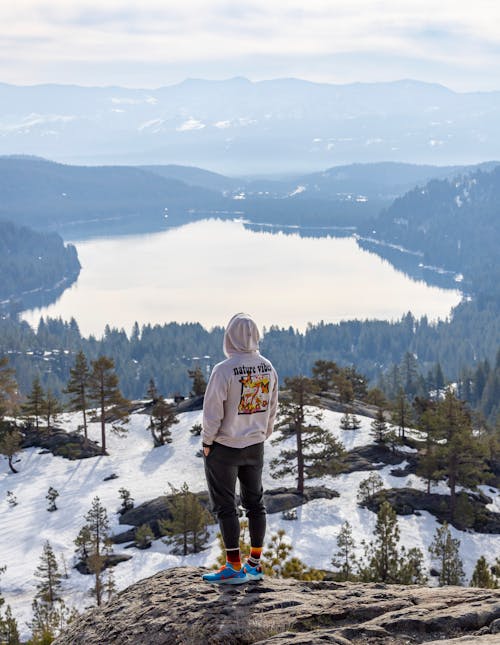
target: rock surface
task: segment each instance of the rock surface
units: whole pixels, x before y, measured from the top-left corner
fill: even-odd
[[[500,645],[500,591],[461,587],[428,588],[393,585],[267,579],[238,586],[211,586],[200,581],[200,570],[193,568],[175,568],[163,571],[124,590],[106,605],[89,611],[71,624],[66,632],[54,641],[54,645],[231,645],[257,643],[261,645],[309,645],[329,643],[340,645],[407,645],[421,643],[448,645]]]
[[[500,534],[500,513],[489,510],[486,506],[493,500],[482,493],[459,493],[466,502],[469,511],[455,518],[452,517],[450,511],[450,496],[434,493],[428,494],[424,491],[408,488],[396,488],[381,491],[370,497],[364,505],[374,512],[378,512],[383,501],[387,500],[395,510],[398,515],[409,515],[424,509],[432,514],[441,522],[446,521],[460,530],[471,529],[478,533]]]

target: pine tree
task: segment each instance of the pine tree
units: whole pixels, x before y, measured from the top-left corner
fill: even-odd
[[[280,425],[281,435],[272,441],[275,444],[295,434],[296,444],[294,449],[282,449],[278,457],[271,460],[272,478],[278,478],[291,473],[297,474],[297,492],[303,495],[305,475],[318,476],[327,472],[332,473],[338,471],[343,453],[343,445],[317,424],[322,420],[321,413],[306,410],[308,406],[314,405],[316,401],[317,385],[310,379],[301,376],[292,378],[285,378],[285,386],[289,394],[281,399],[280,406],[281,421]],[[306,411],[310,417],[316,424],[306,424]]]
[[[391,418],[392,424],[398,428],[398,435],[403,438],[405,437],[405,432],[412,422],[412,410],[406,398],[404,390],[400,387],[397,397],[392,406],[391,411]]]
[[[339,368],[335,362],[323,360],[320,359],[315,362],[312,368],[312,379],[317,386],[320,392],[327,392],[332,389],[334,382],[334,377],[340,372]]]
[[[486,588],[491,589],[498,588],[498,583],[491,571],[491,569],[484,556],[480,556],[476,563],[474,571],[471,579],[470,586],[473,587]]]
[[[283,529],[279,529],[276,533],[272,535],[267,545],[267,549],[263,552],[262,565],[264,572],[275,577],[282,578],[293,578],[305,580],[323,580],[324,574],[318,570],[308,567],[296,557],[289,557],[293,549],[292,545],[286,540],[286,533]]]
[[[12,473],[18,473],[18,471],[13,464],[13,460],[16,455],[21,449],[23,437],[17,429],[8,431],[4,431],[1,436],[0,441],[0,454],[1,454],[7,457],[9,467]]]
[[[36,376],[33,381],[31,392],[27,396],[27,400],[21,407],[24,416],[30,419],[34,418],[35,427],[38,432],[39,428],[40,418],[42,416],[43,408],[44,392],[40,382],[40,378]]]
[[[205,378],[201,369],[198,365],[194,370],[188,370],[188,374],[192,381],[192,391],[190,392],[190,396],[194,397],[203,395],[205,393],[207,385]]]
[[[61,575],[58,570],[58,566],[56,558],[50,543],[47,540],[44,545],[39,564],[34,574],[39,580],[37,584],[37,590],[36,597],[39,602],[47,604],[52,608],[56,600],[60,599],[61,583]]]
[[[360,577],[365,582],[374,582],[397,583],[399,576],[398,565],[400,557],[398,546],[400,534],[397,522],[397,516],[394,510],[388,502],[384,501],[381,505],[378,513],[374,536],[374,540],[365,546],[365,559],[358,567]]]
[[[460,540],[452,538],[448,525],[445,521],[442,526],[437,528],[435,535],[429,549],[431,555],[440,565],[439,580],[439,586],[454,585],[462,585],[465,576],[462,562],[459,554]]]
[[[6,495],[7,501],[11,507],[15,507],[18,503],[16,495],[11,491],[9,489],[6,493]]]
[[[332,565],[335,567],[340,569],[339,580],[344,581],[348,581],[353,579],[354,567],[356,563],[355,552],[356,545],[352,533],[352,528],[350,523],[347,520],[342,526],[337,537],[337,544],[338,550],[332,559]]]
[[[441,474],[437,449],[438,441],[440,434],[439,428],[434,421],[435,412],[431,407],[422,412],[418,423],[418,427],[425,437],[425,448],[419,451],[416,474],[426,480],[427,486],[427,494],[431,493],[431,484],[437,482]]]
[[[166,402],[162,396],[159,396],[151,411],[150,429],[155,447],[167,444],[172,442],[170,427],[179,422],[176,412],[176,405]]]
[[[0,641],[6,645],[21,645],[20,635],[17,622],[13,615],[10,605],[9,604],[6,608],[4,620],[0,615]]]
[[[103,578],[103,572],[105,568],[107,556],[111,553],[111,543],[109,535],[109,522],[106,509],[102,505],[98,496],[92,500],[92,505],[85,517],[86,523],[81,529],[75,541],[78,554],[87,567],[95,577],[95,583],[92,592],[96,599],[97,605],[100,606],[102,602],[105,582]]]
[[[134,507],[134,500],[131,495],[129,491],[123,487],[118,490],[121,501],[121,506],[119,512],[121,515]]]
[[[171,494],[169,501],[169,509],[172,516],[170,520],[159,520],[159,526],[163,534],[168,536],[167,543],[174,545],[174,552],[184,555],[201,551],[209,537],[207,527],[211,520],[210,514],[202,505],[195,494],[189,491],[188,485],[185,481],[179,490],[170,484]]]
[[[153,378],[150,378],[146,394],[153,404],[157,403],[159,397],[159,393],[154,380]]]
[[[383,481],[381,477],[378,473],[372,472],[369,476],[360,482],[357,495],[357,500],[360,505],[364,505],[368,500],[368,499],[376,494],[381,491],[384,487]]]
[[[444,399],[436,404],[435,414],[430,421],[435,436],[445,440],[437,443],[436,448],[437,457],[442,466],[441,475],[444,475],[447,479],[450,490],[450,504],[451,516],[455,518],[457,495],[456,490],[458,485],[474,487],[483,479],[486,468],[485,457],[481,453],[481,446],[475,439],[473,433],[472,419],[463,402],[457,399],[451,389],[447,389]]]
[[[195,423],[190,429],[190,433],[194,436],[200,436],[203,430],[202,424],[198,423]]]
[[[371,423],[372,435],[377,443],[385,443],[387,438],[388,428],[385,418],[384,410],[382,408],[378,408],[377,411],[376,416]]]
[[[100,412],[101,432],[101,450],[103,455],[106,454],[106,410],[111,408],[111,412],[116,419],[125,422],[127,418],[127,407],[129,403],[123,396],[118,386],[118,377],[114,371],[114,361],[108,357],[103,356],[91,362],[92,370],[89,379],[89,398],[96,403]],[[125,429],[121,426],[114,423],[112,428],[117,431]]]
[[[8,357],[4,356],[0,358],[0,422],[2,422],[7,412],[12,408],[17,390],[17,384],[14,375],[14,369],[10,368]]]
[[[135,546],[141,549],[145,549],[150,547],[152,542],[155,538],[154,533],[148,523],[142,525],[136,529],[134,538]]]
[[[43,398],[40,410],[41,414],[45,419],[47,427],[47,430],[49,430],[51,426],[51,421],[55,423],[57,416],[63,411],[57,399],[49,388]]]
[[[347,407],[344,413],[339,422],[340,429],[345,430],[356,430],[361,427],[361,423],[357,416],[354,413],[350,407]]]
[[[87,360],[83,351],[79,351],[75,359],[75,364],[70,370],[70,378],[64,393],[70,394],[69,406],[72,411],[81,412],[83,417],[83,428],[85,445],[88,445],[87,420],[86,413],[88,406],[88,396],[90,372]]]
[[[46,497],[49,503],[47,510],[50,512],[57,510],[56,501],[57,497],[59,497],[59,494],[57,490],[51,486],[48,490]]]

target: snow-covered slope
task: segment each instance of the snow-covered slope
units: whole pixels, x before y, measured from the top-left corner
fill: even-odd
[[[0,565],[7,564],[7,570],[2,579],[2,591],[26,636],[26,623],[31,617],[31,603],[36,590],[36,580],[33,574],[38,564],[44,541],[49,540],[59,560],[64,556],[70,577],[64,581],[65,600],[82,608],[93,604],[88,592],[92,584],[92,577],[81,575],[74,568],[74,540],[96,494],[108,511],[112,532],[121,532],[130,527],[118,524],[119,488],[124,487],[130,490],[136,505],[169,491],[169,483],[179,487],[185,480],[193,491],[206,490],[202,459],[195,457],[201,440],[188,432],[193,424],[201,422],[201,411],[180,414],[180,422],[172,428],[173,442],[168,446],[154,448],[147,428],[149,417],[139,414],[132,415],[127,436],[108,435],[108,456],[75,461],[40,453],[39,449],[33,448],[22,451],[18,464],[19,474],[10,474],[6,460],[1,461],[0,486]],[[356,500],[358,485],[370,473],[356,472],[317,480],[308,480],[307,484],[322,484],[338,491],[341,497],[331,500],[314,500],[299,508],[297,521],[284,521],[279,514],[268,516],[268,537],[279,528],[285,529],[294,546],[294,553],[309,565],[331,569],[330,560],[336,548],[336,537],[342,523],[347,520],[351,523],[359,550],[361,540],[370,537],[376,521],[375,514],[358,506]],[[132,559],[117,566],[114,571],[118,589],[122,589],[139,579],[147,577],[165,568],[183,564],[203,567],[212,565],[218,553],[216,536],[217,528],[214,524],[211,530],[212,537],[207,549],[200,554],[184,557],[172,555],[160,539],[148,550],[114,548],[115,552],[133,555]],[[461,553],[469,578],[478,557],[484,553],[489,557],[500,552],[500,535],[484,535],[460,532],[452,528],[451,532],[461,540]],[[402,545],[420,547],[428,557],[427,548],[437,527],[434,517],[423,511],[420,516],[399,517]],[[370,443],[370,419],[361,417],[362,427],[356,431],[339,430],[340,413],[324,411],[324,425],[343,442],[347,450]],[[395,477],[390,475],[391,465],[378,471],[387,487],[411,486],[424,489],[424,484],[417,476]],[[50,485],[60,493],[57,512],[48,513],[46,495]],[[264,478],[264,487],[294,486],[293,477],[273,481],[267,466]],[[78,415],[69,414],[62,416],[60,425],[69,430],[76,428],[80,421]],[[281,449],[268,443],[266,447],[266,463]],[[6,499],[8,489],[17,496],[18,506],[10,507]],[[90,436],[98,441],[100,434],[98,424],[90,424]],[[500,511],[500,494],[496,490],[495,499],[491,510]],[[448,492],[443,484],[435,488],[436,492]],[[104,481],[105,477],[115,473],[119,478]]]

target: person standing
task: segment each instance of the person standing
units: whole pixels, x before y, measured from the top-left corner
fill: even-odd
[[[203,408],[203,427],[202,436],[205,471],[212,509],[218,520],[226,553],[226,564],[216,572],[204,574],[202,579],[209,583],[238,584],[263,578],[260,561],[266,528],[266,512],[263,500],[262,474],[264,449],[264,442],[272,433],[278,405],[278,379],[276,371],[270,361],[259,353],[260,335],[256,324],[249,314],[239,313],[231,318],[225,330],[223,348],[226,359],[214,366],[206,389]],[[236,502],[236,483],[238,479],[240,487],[240,499],[248,518],[251,547],[250,554],[243,566],[239,547],[240,527]]]

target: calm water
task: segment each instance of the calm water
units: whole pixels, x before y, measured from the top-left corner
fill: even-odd
[[[75,242],[82,266],[79,280],[53,305],[25,313],[23,318],[36,325],[41,315],[69,319],[72,315],[78,322],[82,333],[100,335],[107,323],[130,331],[134,321],[155,323],[197,321],[208,327],[224,324],[235,311],[250,312],[261,326],[275,324],[304,329],[308,322],[335,322],[342,319],[363,318],[395,319],[410,310],[417,316],[426,314],[432,319],[446,317],[461,298],[457,290],[445,290],[414,281],[394,269],[388,262],[359,248],[353,238],[306,238],[295,235],[248,231],[241,222],[209,220],[158,233]]]

